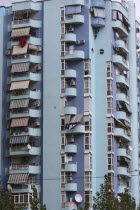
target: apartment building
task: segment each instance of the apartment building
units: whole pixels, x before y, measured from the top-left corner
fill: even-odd
[[[123,192],[125,188],[129,189],[137,204],[139,203],[139,122],[140,96],[139,51],[140,43],[138,37],[140,26],[135,17],[135,6],[133,1],[89,0],[53,0],[47,1],[17,0],[13,1],[1,1],[0,6],[0,113],[1,118],[0,125],[0,167],[1,185],[7,187],[12,193],[15,205],[30,210],[30,201],[32,197],[33,188],[37,188],[40,203],[45,204],[49,210],[77,210],[87,202],[91,210],[93,203],[93,197],[103,183],[105,174],[109,174],[111,187],[114,191],[116,196]]]

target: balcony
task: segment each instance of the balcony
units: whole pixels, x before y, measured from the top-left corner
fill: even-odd
[[[22,63],[28,62],[33,63],[41,63],[41,56],[40,55],[36,55],[26,54],[25,57],[21,58],[13,59],[11,59],[11,64]]]
[[[14,113],[10,112],[10,119],[15,118],[26,117],[39,118],[41,116],[41,112],[42,111],[33,109],[29,109],[25,112],[18,113]]]
[[[41,46],[42,42],[41,43],[41,38],[34,37],[30,36],[27,41],[27,45],[28,44],[34,45]],[[8,45],[9,47],[7,48],[10,48],[19,44],[19,42],[18,41],[14,42],[16,41],[12,41],[8,43]]]
[[[127,28],[121,21],[117,20],[118,21],[113,20],[112,23],[112,27],[117,30],[117,32],[121,35],[119,36],[124,37],[128,36],[128,32]]]
[[[121,111],[117,111],[116,114],[116,118],[123,120],[125,120],[130,123],[130,119],[126,113],[127,112]]]
[[[66,162],[64,171],[67,172],[77,172],[77,164],[75,163],[67,163]]]
[[[19,20],[14,20],[12,23],[12,29],[19,28],[31,27],[36,28],[41,28],[42,24],[43,23],[39,20],[27,19],[23,19]]]
[[[121,56],[117,54],[114,54],[113,57],[113,62],[117,67],[123,71],[128,71],[129,69],[129,65],[127,60],[126,60]]]
[[[67,115],[76,115],[77,113],[77,107],[73,106],[65,106],[64,110],[64,114]]]
[[[66,77],[64,78],[76,78],[76,70],[74,69],[66,69],[65,72],[64,76]]]
[[[118,187],[117,193],[120,194],[125,192],[125,189],[129,189],[128,188],[126,184],[120,184]]]
[[[131,141],[131,138],[123,128],[114,128],[114,136],[117,137],[118,137],[125,140],[126,141]]]
[[[41,172],[41,167],[37,165],[13,165],[9,167],[9,174],[19,173],[23,173],[36,174],[40,174]]]
[[[32,2],[33,1],[29,2],[31,1],[24,3],[26,2],[17,2],[13,4],[12,5],[12,9],[13,13],[15,11],[20,11],[23,12],[20,10],[27,10],[38,11],[42,9],[41,5],[42,6],[40,3]]]
[[[23,76],[19,77],[12,77],[14,76],[10,77],[11,82],[20,81],[30,80],[33,81],[40,81],[41,79],[41,74],[39,73],[35,73],[29,72],[31,73],[27,73],[26,76],[21,77]]]
[[[85,133],[85,125],[81,124],[79,124],[74,127],[70,129],[65,129],[67,130],[62,131],[62,133],[73,134],[81,134]]]
[[[120,83],[125,85],[125,86],[129,87],[129,80],[123,75],[117,75],[116,78],[116,83]]]
[[[9,149],[9,155],[12,156],[16,156],[20,155],[18,156],[23,155],[33,155],[38,156],[36,155],[41,155],[41,148],[39,147],[32,147],[29,149],[28,150],[27,146],[20,146],[16,147],[14,149],[14,147]]]
[[[33,192],[32,185],[30,184],[17,188],[12,188],[12,193],[32,193]]]
[[[64,57],[63,55],[62,59],[69,60],[83,60],[85,58],[85,54],[84,50],[75,50],[71,51],[66,51]]]
[[[25,98],[34,99],[41,99],[41,93],[38,89],[38,91],[25,91],[25,94],[19,95],[21,94],[17,95],[19,94],[15,95],[12,95],[11,93],[10,98],[10,100],[21,99],[27,99]]]
[[[64,92],[65,97],[76,97],[77,96],[77,92],[76,87],[68,87],[66,88],[65,89],[65,94]]]
[[[77,183],[71,183],[73,182],[69,183],[66,183],[65,185],[65,189],[63,189],[67,192],[76,192],[77,190]]]
[[[64,151],[66,153],[77,153],[77,145],[73,144],[67,144],[66,146],[65,144]]]
[[[76,42],[76,34],[74,33],[67,33],[64,35],[64,39],[62,39],[62,41],[67,42]]]
[[[97,0],[92,0],[91,3],[91,7],[105,8],[105,1],[104,0],[100,0],[96,1]]]
[[[81,14],[77,14],[79,15],[69,15],[65,17],[65,20],[60,23],[64,24],[83,24],[84,22],[84,16]]]
[[[101,18],[99,18],[91,17],[91,23],[92,27],[96,27],[97,28],[105,26],[105,19]]]
[[[129,172],[129,169],[126,167],[123,166],[119,166],[117,167],[118,171],[118,175],[127,176],[125,177],[130,177],[131,176]]]
[[[65,1],[65,6],[69,6],[72,5],[70,6],[79,5],[83,6],[84,4],[84,0],[67,0],[69,1]]]
[[[115,43],[115,47],[118,48],[118,51],[124,53],[128,53],[129,52],[128,47],[128,45],[122,40],[116,40]]]
[[[118,148],[117,151],[117,156],[128,157],[126,158],[131,159],[130,151],[129,153],[126,148]]]
[[[117,92],[116,96],[116,100],[119,101],[123,101],[128,104],[129,104],[129,98],[126,94],[118,92]]]
[[[41,129],[39,128],[28,128],[27,132],[18,132],[20,133],[17,132],[10,135],[13,136],[21,136],[25,135],[34,136],[36,137],[41,136]]]

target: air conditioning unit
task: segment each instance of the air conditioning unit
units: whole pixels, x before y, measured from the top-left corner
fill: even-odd
[[[70,31],[68,32],[74,32],[74,28],[70,26],[68,30]]]
[[[82,43],[80,42],[82,41],[76,41],[75,44],[77,44],[77,45]]]
[[[7,50],[5,54],[6,55],[11,55],[11,51],[9,50]]]
[[[118,175],[118,179],[121,180],[122,179],[121,175]]]
[[[35,103],[35,107],[39,107],[40,105],[40,101],[38,101]]]
[[[94,7],[90,7],[90,12],[93,13],[94,11]]]
[[[42,48],[40,47],[38,47],[37,51],[42,51]]]
[[[121,157],[119,155],[117,158],[117,161],[120,161],[121,159]]]
[[[40,70],[41,68],[41,66],[36,66],[36,70]]]
[[[72,135],[69,140],[69,142],[72,142],[70,143],[74,142],[74,136]]]
[[[71,80],[70,83],[70,85],[75,86],[76,84],[75,80]]]
[[[34,125],[36,126],[40,126],[40,122],[35,122]]]
[[[80,40],[80,44],[85,44],[85,40]]]

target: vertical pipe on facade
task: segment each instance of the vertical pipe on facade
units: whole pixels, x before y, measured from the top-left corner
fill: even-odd
[[[132,111],[131,120],[131,134],[132,132],[131,141],[131,145],[133,148],[131,160],[130,170],[131,176],[131,183],[130,181],[131,187],[131,193],[134,198],[135,198],[136,202],[137,205],[139,201],[139,170],[138,172],[139,167],[139,163],[138,148],[139,144],[138,135],[138,117],[137,98],[137,74],[136,55],[136,34],[135,15],[135,7],[134,2],[130,1],[128,2],[129,10],[128,8],[129,17],[129,21],[131,29],[129,33],[129,54],[130,74],[130,103]]]

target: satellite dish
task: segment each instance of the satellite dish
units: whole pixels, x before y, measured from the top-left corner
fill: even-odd
[[[78,203],[82,202],[82,196],[80,194],[76,194],[75,197],[75,201]]]
[[[128,147],[130,151],[133,151],[134,150],[132,146],[130,146]]]

